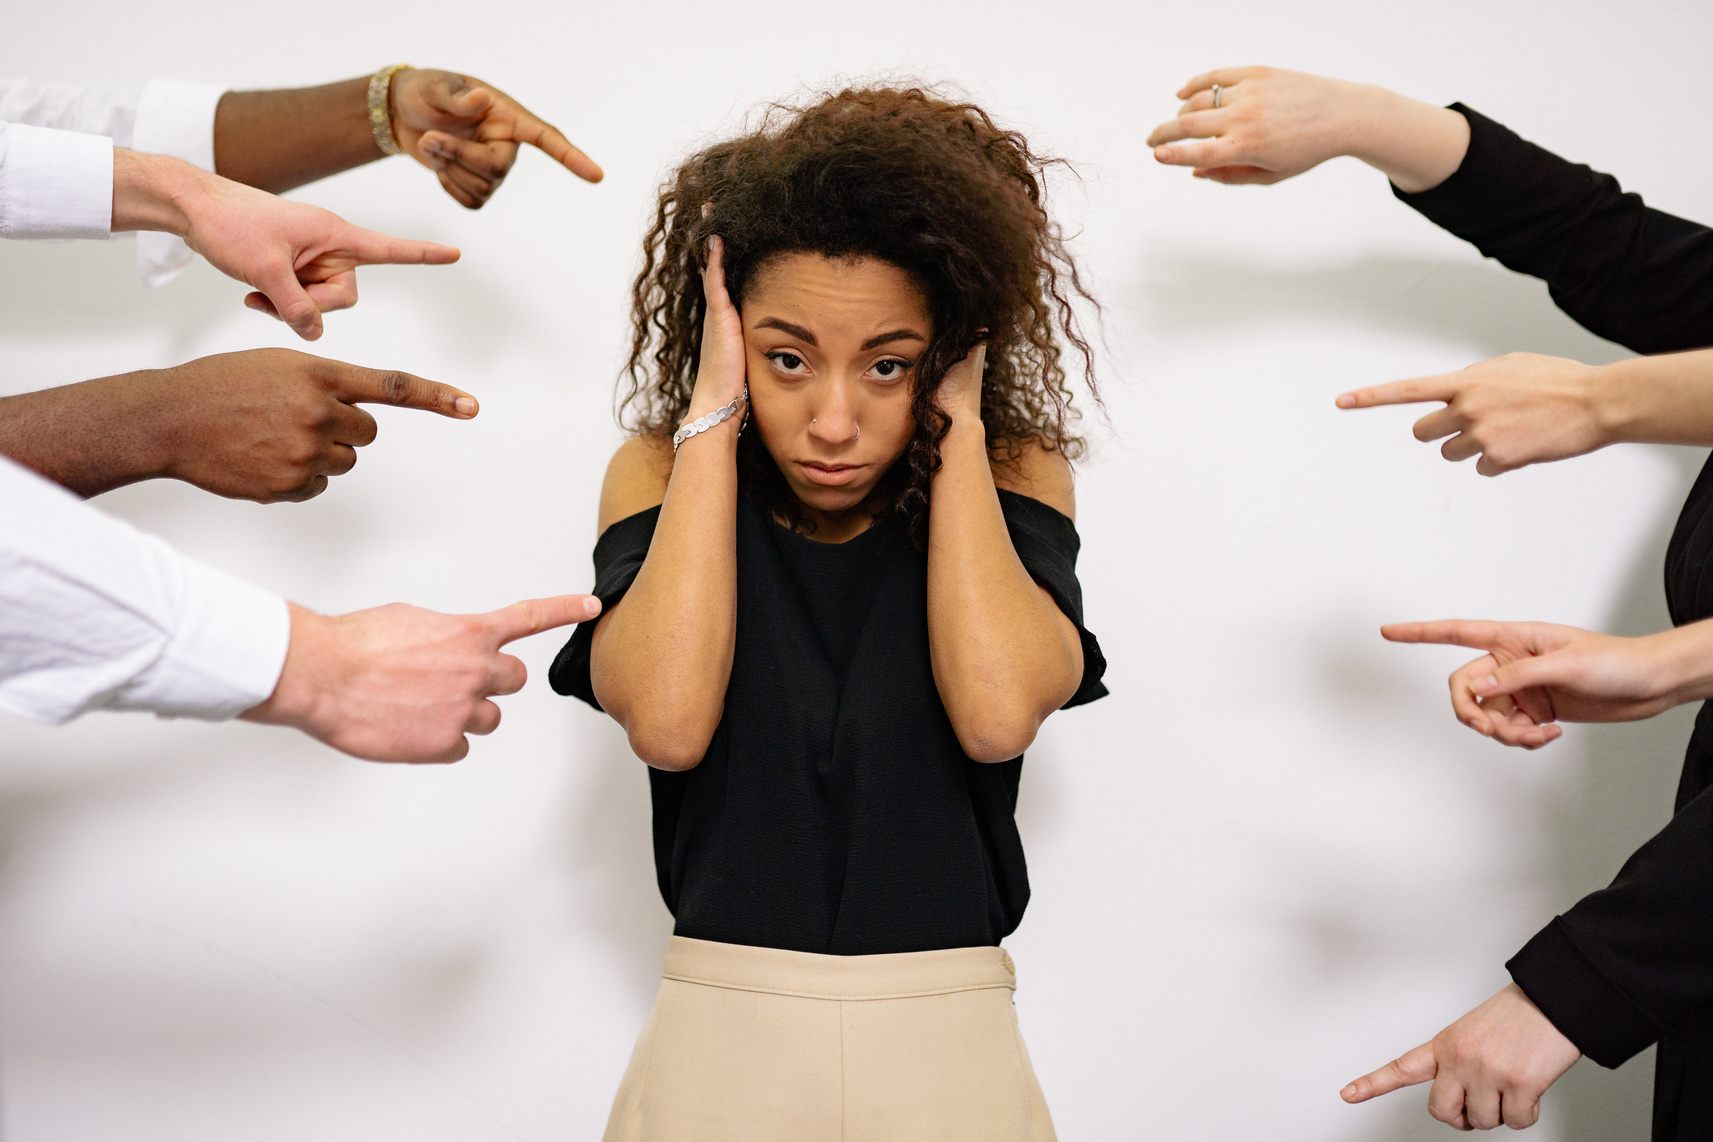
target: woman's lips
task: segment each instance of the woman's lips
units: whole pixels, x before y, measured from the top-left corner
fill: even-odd
[[[805,461],[798,461],[794,464],[809,481],[825,486],[842,486],[855,481],[867,466],[859,465]]]

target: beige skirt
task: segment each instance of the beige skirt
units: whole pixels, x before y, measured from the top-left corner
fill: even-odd
[[[892,955],[830,956],[671,937],[659,996],[618,1090],[604,1142],[916,1142],[1051,1142],[1056,1134],[1020,1034],[1012,1000],[1017,981],[1010,957],[999,947],[981,947]]]

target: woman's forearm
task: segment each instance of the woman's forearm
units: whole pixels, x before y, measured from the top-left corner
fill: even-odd
[[[1354,84],[1348,106],[1351,146],[1347,153],[1382,171],[1399,190],[1412,195],[1438,186],[1458,170],[1466,154],[1471,132],[1467,120],[1456,111],[1419,101],[1376,86]]]
[[[928,557],[928,613],[931,662],[939,693],[965,753],[977,761],[998,762],[1020,755],[1031,743],[1042,722],[1074,693],[1082,672],[1081,643],[1073,625],[1025,569],[1012,546],[990,468],[986,438],[979,420],[955,424],[942,446],[942,466],[931,487]]]
[[[591,669],[594,692],[602,707],[625,727],[634,751],[648,764],[665,769],[688,769],[700,762],[721,719],[735,645],[736,591],[736,419],[686,441],[676,456],[657,526],[641,571],[624,599],[601,621],[592,649]]]
[[[1590,375],[1591,404],[1609,442],[1654,443],[1713,446],[1713,349],[1628,359],[1596,368]]]

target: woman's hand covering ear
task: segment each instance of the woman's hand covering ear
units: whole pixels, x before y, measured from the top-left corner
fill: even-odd
[[[479,209],[495,192],[514,164],[521,144],[538,147],[570,171],[589,182],[602,180],[603,170],[567,140],[558,129],[540,119],[499,89],[458,73],[431,69],[397,71],[392,80],[393,131],[400,148],[436,173],[445,191],[466,208]]]

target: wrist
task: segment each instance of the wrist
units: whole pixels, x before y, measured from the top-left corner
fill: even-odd
[[[316,613],[290,602],[290,640],[282,672],[269,699],[241,715],[246,720],[293,727],[319,737],[333,719],[331,709],[350,672],[345,669],[345,649],[337,631],[338,620]]]
[[[1648,358],[1637,358],[1605,365],[1588,367],[1586,386],[1590,413],[1602,446],[1626,442],[1639,442],[1642,438],[1637,431],[1644,416],[1636,397],[1648,387],[1633,375],[1634,363]]]
[[[1459,169],[1468,150],[1470,132],[1467,120],[1459,112],[1428,104],[1373,85],[1352,85],[1355,89],[1351,97],[1350,147],[1344,151],[1381,171],[1402,193],[1417,194],[1438,186]]]
[[[1669,697],[1675,705],[1713,698],[1713,621],[1705,620],[1643,638],[1644,643],[1652,643],[1647,648],[1653,689],[1657,696]]]
[[[207,174],[191,164],[169,156],[139,153],[116,147],[114,154],[114,175],[112,231],[154,230],[184,236],[189,232],[198,199],[206,193],[205,182]]]

